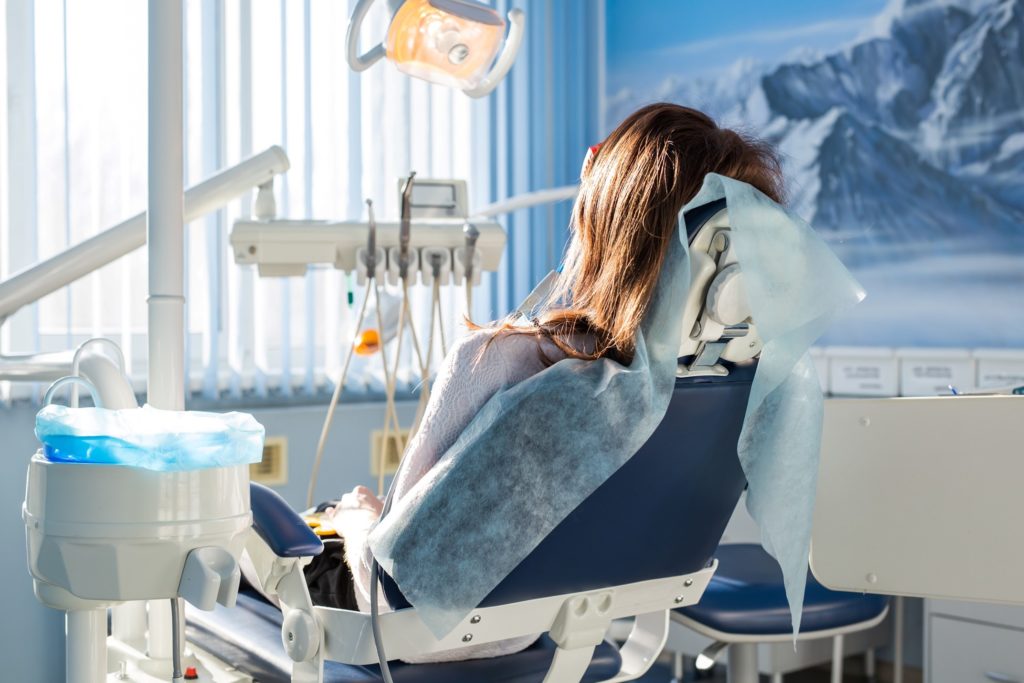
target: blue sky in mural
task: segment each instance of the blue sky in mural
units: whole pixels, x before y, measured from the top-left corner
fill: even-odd
[[[788,190],[788,203],[820,231],[867,289],[869,298],[830,332],[826,343],[1024,347],[1024,127],[1024,0],[717,0],[608,0],[605,122],[609,129],[638,107],[654,101],[670,101],[702,109],[721,123],[764,138],[780,152]],[[984,325],[961,324],[980,317]]]
[[[707,75],[727,68],[741,58],[774,63],[793,54],[793,43],[799,43],[801,51],[828,51],[851,41],[868,29],[887,0],[849,0],[845,2],[822,2],[818,0],[731,0],[724,2],[700,2],[673,0],[607,0],[607,18],[608,92],[615,93],[619,88],[651,86],[668,72],[680,76]]]

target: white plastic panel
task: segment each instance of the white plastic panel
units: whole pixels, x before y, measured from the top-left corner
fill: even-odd
[[[892,348],[876,347],[831,347],[826,349],[825,353],[829,360],[829,390],[833,395],[844,396],[889,397],[899,395],[899,375],[897,358]]]
[[[1000,388],[1012,386],[1024,386],[1024,349],[976,349],[973,353],[977,366],[976,386],[980,388]]]
[[[811,550],[811,566],[816,578],[831,588],[850,591],[1024,604],[1024,544],[1020,543],[1024,504],[1021,488],[1024,477],[1024,397],[990,396],[877,399],[833,399],[825,403],[823,442]]]
[[[965,392],[975,388],[975,374],[974,361],[968,349],[918,348],[903,348],[896,351],[900,364],[900,394],[904,396],[926,396],[947,395],[951,393],[950,386],[960,392]]]
[[[236,263],[258,265],[261,276],[291,276],[304,274],[309,265],[327,265],[350,272],[357,268],[357,252],[367,247],[368,227],[367,223],[352,221],[335,222],[304,220],[240,220],[235,223],[230,239]],[[464,220],[414,219],[411,226],[410,247],[418,252],[425,248],[455,250],[465,248]],[[475,250],[483,271],[497,271],[507,239],[505,233],[498,223],[473,221],[479,232]],[[388,250],[399,245],[399,224],[395,222],[377,222],[376,246]],[[379,263],[382,275],[390,263]]]
[[[930,683],[1011,683],[1024,680],[1024,631],[937,617],[932,617],[928,667]]]

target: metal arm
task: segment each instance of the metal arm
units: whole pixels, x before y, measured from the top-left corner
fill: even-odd
[[[18,310],[141,247],[146,244],[146,214],[143,212],[13,276],[0,284],[0,324]],[[289,162],[285,151],[276,145],[261,153],[220,172],[186,191],[184,201],[184,220],[188,222],[220,207],[288,170]]]

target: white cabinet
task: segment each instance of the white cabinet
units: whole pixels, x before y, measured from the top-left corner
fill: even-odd
[[[1018,607],[938,600],[927,600],[925,610],[926,663],[925,683],[1024,683],[1024,607]]]

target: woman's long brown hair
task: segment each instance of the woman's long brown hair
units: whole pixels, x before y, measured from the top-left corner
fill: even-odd
[[[601,145],[589,167],[584,169],[572,216],[572,232],[563,270],[546,309],[530,326],[514,325],[511,319],[497,325],[498,334],[529,334],[549,339],[571,358],[589,359],[608,357],[628,365],[633,359],[637,331],[647,312],[671,240],[676,233],[679,210],[698,192],[706,175],[713,172],[748,183],[778,202],[782,199],[781,171],[776,153],[766,144],[719,126],[701,111],[662,102],[642,108],[623,121]]]

